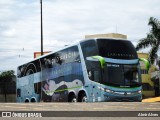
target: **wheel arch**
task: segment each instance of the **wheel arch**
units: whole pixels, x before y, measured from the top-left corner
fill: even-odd
[[[78,93],[78,102],[80,102],[81,96],[84,94],[86,94],[87,97],[87,92],[86,91],[82,89],[82,91],[81,89]]]
[[[34,97],[32,97],[30,102],[37,102],[36,98]]]
[[[27,97],[24,102],[27,103],[31,102],[30,101],[29,97],[28,99]]]
[[[70,102],[71,97],[74,96],[77,98],[77,97],[74,91],[70,91],[68,95],[68,102]]]

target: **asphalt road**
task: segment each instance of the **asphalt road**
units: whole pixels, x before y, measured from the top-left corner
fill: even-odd
[[[109,102],[105,103],[22,103],[0,103],[0,116],[2,116],[2,112],[11,112],[12,114],[12,118],[4,117],[0,117],[0,120],[2,119],[7,120],[9,119],[14,120],[29,120],[27,119],[36,120],[51,120],[49,119],[58,120],[91,120],[89,119],[96,120],[124,120],[136,120],[134,119],[143,120],[159,120],[160,118],[160,103],[156,102],[155,103],[151,103],[123,102]],[[37,113],[42,114],[42,118],[38,117],[39,118],[24,118],[24,115],[29,116],[27,115],[31,113]],[[149,113],[151,113],[151,116],[148,116]],[[15,116],[20,113],[20,116]],[[104,114],[105,111],[108,114]],[[45,117],[48,115],[50,117]],[[59,117],[54,117],[57,115]],[[159,116],[157,118],[156,114],[157,115]],[[17,114],[13,114],[13,112],[15,113]]]
[[[0,103],[0,111],[160,111],[160,102],[149,103],[135,102],[103,102],[101,103]]]

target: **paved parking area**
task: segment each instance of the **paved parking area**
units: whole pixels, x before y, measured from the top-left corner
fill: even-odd
[[[160,111],[160,102],[149,103],[135,102],[102,102],[100,103],[0,103],[0,111]]]
[[[0,112],[9,112],[13,113],[14,112],[15,114],[11,114],[14,116],[10,116],[13,118],[0,117],[0,119],[8,120],[9,119],[16,120],[20,120],[20,119],[24,120],[27,119],[36,120],[40,120],[44,119],[45,120],[51,119],[58,120],[56,119],[65,120],[75,120],[73,119],[80,120],[91,120],[89,119],[96,120],[106,120],[107,117],[107,120],[120,120],[124,119],[128,120],[128,119],[132,120],[137,118],[139,120],[156,120],[160,119],[160,104],[159,102],[151,103],[131,102],[108,102],[102,103],[104,102],[100,103],[0,103]],[[28,113],[41,113],[42,115],[42,119],[41,117],[35,118],[25,118],[28,117]],[[150,113],[154,115],[158,114],[158,116],[146,116],[144,115]],[[26,117],[22,116],[20,117],[15,116],[19,114],[24,115],[25,113]],[[140,116],[137,115],[139,114]],[[54,117],[57,116],[59,117]]]

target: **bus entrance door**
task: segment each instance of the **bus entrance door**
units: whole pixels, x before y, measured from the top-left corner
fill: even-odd
[[[98,69],[97,71],[95,70],[93,71],[91,71],[91,75],[89,76],[93,76],[91,78],[92,82],[91,89],[92,93],[91,91],[92,101],[92,102],[96,102],[101,101],[101,92],[100,87],[101,89],[101,84],[99,83],[100,79],[100,75]]]
[[[92,82],[92,101],[95,102],[100,102],[101,100],[101,92],[100,87],[101,89],[101,84],[99,83]]]

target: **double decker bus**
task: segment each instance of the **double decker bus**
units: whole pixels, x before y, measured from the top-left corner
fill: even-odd
[[[22,65],[18,67],[17,74],[17,86],[16,84],[17,92],[17,102],[90,102],[125,101],[142,101],[142,92],[141,77],[139,61],[145,61],[146,65],[149,64],[143,59],[138,59],[136,51],[132,43],[128,40],[105,38],[98,38],[96,39],[90,39],[81,41],[76,44],[69,46],[55,52],[51,52],[32,61]]]

